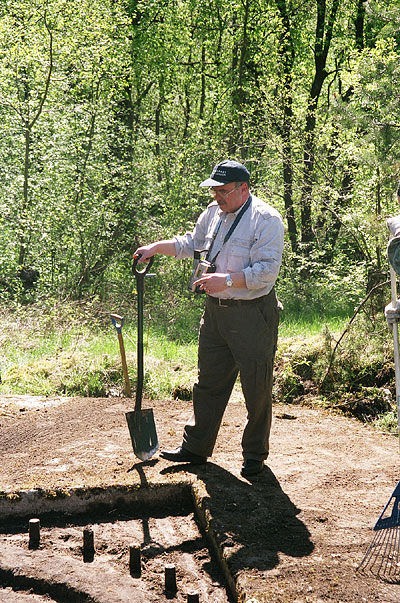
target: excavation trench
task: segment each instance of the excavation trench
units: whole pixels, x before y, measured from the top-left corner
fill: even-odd
[[[44,491],[40,490],[22,491],[0,499],[0,601],[14,602],[55,601],[62,603],[121,603],[125,602],[148,603],[165,600],[227,603],[234,600],[234,585],[211,532],[207,515],[197,503],[198,497],[193,486],[186,483],[147,488],[119,487]]]
[[[2,570],[0,603],[49,603],[39,591],[42,579],[47,590],[54,583],[53,600],[66,601],[65,591],[58,593],[59,584],[69,588],[68,598],[85,596],[87,601],[150,602],[168,600],[164,588],[164,567],[175,563],[178,590],[172,601],[184,602],[190,588],[199,591],[199,601],[225,602],[233,592],[238,602],[276,603],[299,602],[399,603],[400,586],[380,581],[356,570],[371,541],[373,526],[399,479],[398,439],[356,422],[320,409],[275,404],[270,454],[264,472],[248,481],[239,474],[242,461],[241,438],[246,418],[245,404],[233,402],[228,405],[212,458],[203,466],[170,463],[156,454],[150,461],[139,463],[133,452],[124,414],[132,409],[132,399],[56,399],[4,396],[0,398],[0,566]],[[180,442],[183,426],[193,410],[191,403],[178,400],[151,400],[161,449],[175,448]],[[138,541],[143,549],[143,571],[140,579],[129,574],[127,549]],[[41,520],[41,545],[35,552],[28,549],[28,520],[39,516]],[[81,560],[83,529],[92,527],[96,551],[92,563]],[[13,580],[25,588],[19,591],[8,586]],[[118,530],[127,535],[125,541],[114,533]],[[223,589],[222,575],[229,588]]]

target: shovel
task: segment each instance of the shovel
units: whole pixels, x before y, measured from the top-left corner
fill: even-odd
[[[136,279],[137,289],[138,306],[137,311],[138,315],[137,344],[137,374],[136,397],[134,411],[130,411],[126,413],[126,418],[135,455],[144,462],[152,457],[159,447],[153,413],[153,409],[146,409],[142,410],[141,405],[142,401],[143,381],[144,376],[143,367],[143,306],[144,278],[150,276],[156,276],[148,273],[154,260],[153,256],[143,271],[137,271],[137,263],[139,258],[135,259],[133,265],[133,273]]]

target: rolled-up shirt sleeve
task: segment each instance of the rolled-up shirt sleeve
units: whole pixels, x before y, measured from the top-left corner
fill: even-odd
[[[396,273],[400,275],[400,236],[392,238],[388,245],[388,255],[389,261]]]
[[[176,259],[182,259],[186,258],[193,257],[193,252],[195,248],[194,243],[193,233],[188,232],[184,235],[177,235],[173,237],[175,248],[176,253],[175,255]]]
[[[177,235],[173,238],[175,245],[176,255],[176,259],[193,258],[194,250],[200,250],[205,249],[207,235],[210,231],[210,227],[214,222],[214,218],[218,207],[214,208],[209,207],[200,215],[193,230],[182,235]]]
[[[245,277],[247,289],[258,289],[264,287],[269,284],[274,284],[277,278],[281,264],[284,242],[284,226],[282,220],[279,215],[271,215],[269,216],[260,216],[254,235],[254,243],[251,248],[250,253],[250,265],[243,270]]]

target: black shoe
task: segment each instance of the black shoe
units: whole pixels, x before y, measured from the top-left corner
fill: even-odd
[[[203,464],[207,462],[207,457],[201,456],[193,453],[182,447],[179,447],[173,450],[169,450],[161,451],[160,455],[161,457],[170,461],[181,463],[186,462],[194,464]]]
[[[245,477],[255,475],[263,471],[264,467],[264,462],[253,459],[245,459],[242,466],[241,471],[241,475]]]

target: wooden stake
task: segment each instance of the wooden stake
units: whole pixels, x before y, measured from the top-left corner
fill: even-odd
[[[197,592],[187,593],[187,603],[199,603],[199,593]]]
[[[130,546],[129,567],[131,575],[137,577],[141,576],[141,551],[139,546]]]
[[[94,544],[94,535],[93,530],[89,528],[85,528],[83,532],[83,558],[84,562],[92,562],[94,558],[94,551],[95,553]]]
[[[40,541],[40,520],[36,518],[34,518],[29,520],[29,549],[36,549],[39,547]]]
[[[169,564],[165,566],[165,591],[169,593],[176,593],[177,591],[176,574],[176,570],[175,565],[171,564]]]

